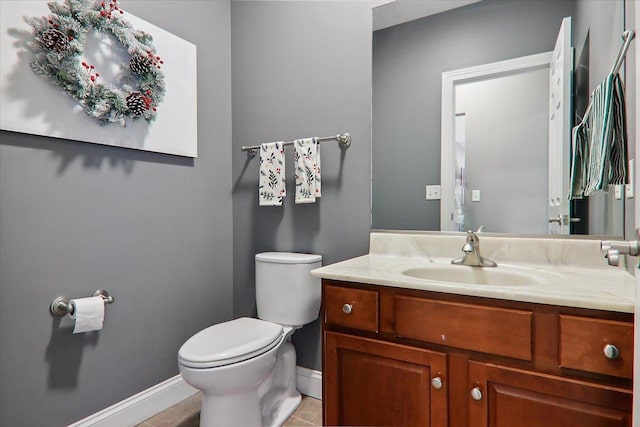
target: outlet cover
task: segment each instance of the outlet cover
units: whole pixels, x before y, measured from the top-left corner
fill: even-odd
[[[439,185],[427,185],[426,188],[426,200],[440,200],[441,196],[441,186]]]
[[[481,199],[480,190],[472,190],[472,202],[480,202]]]
[[[623,199],[622,194],[624,186],[625,185],[615,185],[614,188],[614,198],[617,200]]]

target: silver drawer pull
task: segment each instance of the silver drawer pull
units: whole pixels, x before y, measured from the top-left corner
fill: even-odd
[[[431,379],[431,384],[434,389],[439,390],[443,387],[443,382],[441,378],[442,377],[435,377]]]
[[[351,304],[346,303],[346,304],[343,305],[342,308],[343,313],[348,314],[350,314],[351,313],[353,308]]]
[[[611,344],[607,344],[603,349],[603,352],[605,356],[609,359],[616,359],[618,358],[620,354],[619,350],[616,346]]]
[[[478,387],[476,387],[472,389],[470,393],[472,398],[477,401],[478,401],[482,400],[483,396],[481,389]]]

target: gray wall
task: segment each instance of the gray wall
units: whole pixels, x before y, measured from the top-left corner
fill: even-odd
[[[370,220],[371,56],[371,8],[366,2],[232,2],[233,126],[234,293],[234,314],[238,316],[255,314],[254,255],[262,251],[296,251],[322,254],[325,265],[368,252],[368,237]],[[293,165],[291,147],[287,148],[287,195],[283,207],[259,207],[257,196],[259,158],[249,158],[239,146],[277,140],[288,140],[300,137],[334,135],[340,132],[351,132],[353,139],[351,147],[343,153],[335,142],[322,144],[322,196],[316,204],[294,205]],[[294,340],[298,353],[298,364],[312,369],[321,369],[321,347],[319,321],[315,321],[294,334]]]
[[[572,15],[574,0],[543,0],[537,1],[485,0],[475,4],[379,31],[374,32],[373,75],[373,228],[416,229],[440,230],[439,201],[425,201],[425,185],[440,184],[441,72],[552,50],[563,17]],[[411,178],[407,177],[407,170],[411,171]]]
[[[230,1],[128,1],[126,10],[197,45],[198,49],[198,159],[193,159],[8,132],[0,133],[0,395],[0,426],[62,426],[96,412],[177,374],[176,352],[184,340],[207,325],[232,318],[232,279],[231,126]],[[55,296],[81,297],[90,295],[96,288],[105,288],[115,296],[115,303],[107,307],[103,331],[72,336],[72,320],[52,317],[47,308]]]
[[[576,58],[581,58],[584,53],[584,49],[588,48],[589,68],[589,94],[593,91],[608,75],[619,51],[622,41],[621,37],[624,27],[625,6],[623,1],[597,0],[586,1],[582,0],[576,2],[574,26],[574,45],[576,49]],[[599,192],[589,197],[589,234],[620,236],[624,234],[624,221],[619,220],[625,216],[632,219],[634,215],[633,203],[628,203],[625,213],[625,203],[621,200],[615,200],[612,193]],[[634,120],[628,120],[629,124],[633,125]],[[583,111],[577,111],[582,117]]]

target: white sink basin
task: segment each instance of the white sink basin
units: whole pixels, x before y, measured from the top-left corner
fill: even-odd
[[[541,283],[543,280],[532,273],[525,271],[520,271],[507,267],[476,267],[445,265],[413,268],[403,271],[402,274],[416,278],[439,282],[448,283],[493,286],[527,286]]]

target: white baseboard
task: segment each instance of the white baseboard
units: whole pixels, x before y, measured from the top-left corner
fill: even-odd
[[[310,369],[299,366],[296,367],[297,381],[297,387],[299,392],[317,399],[322,399],[322,372],[320,371]]]
[[[67,427],[118,427],[135,425],[161,412],[198,392],[198,390],[188,385],[179,374],[165,381],[72,424]],[[296,366],[296,373],[297,388],[301,393],[322,400],[322,372],[298,366]]]
[[[115,427],[132,426],[141,422],[187,398],[199,391],[184,382],[179,374],[163,382],[149,388],[139,393],[72,424],[67,427]]]

